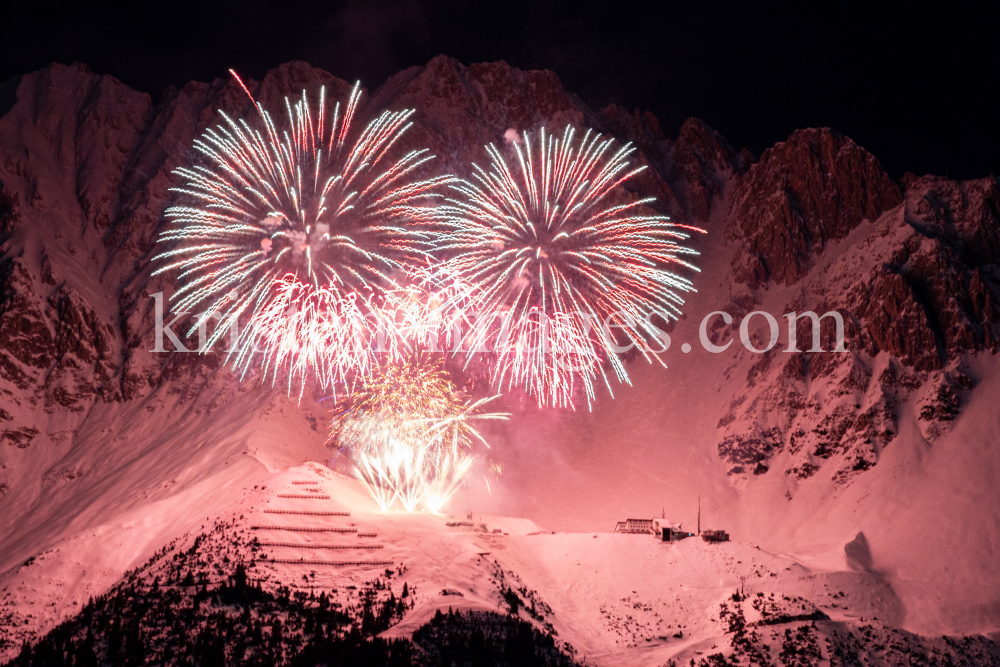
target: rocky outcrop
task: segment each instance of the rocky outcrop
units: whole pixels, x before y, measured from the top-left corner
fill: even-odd
[[[721,200],[724,184],[733,177],[744,174],[754,160],[752,154],[746,149],[737,154],[723,137],[698,118],[690,118],[685,121],[673,146],[672,162],[668,178],[684,203],[688,217],[701,224],[706,223],[715,204]]]
[[[998,324],[997,300],[1000,293],[996,236],[1000,229],[996,178],[964,182],[929,177],[905,179],[904,201],[885,213],[823,267],[799,280],[800,296],[785,305],[783,312],[813,310],[820,313],[835,310],[844,316],[848,351],[842,354],[770,353],[749,368],[744,399],[737,401],[719,423],[718,454],[729,462],[731,474],[766,473],[775,457],[782,457],[785,473],[802,480],[827,467],[833,480],[844,483],[877,463],[883,449],[897,436],[902,407],[916,391],[918,399],[915,417],[926,440],[932,443],[948,432],[974,384],[962,367],[965,354],[997,350]],[[797,341],[810,341],[811,324],[805,319],[797,324]],[[821,341],[824,350],[833,349],[833,326],[829,319]]]
[[[413,143],[431,147],[448,170],[464,172],[472,160],[484,161],[485,153],[482,149],[488,143],[504,143],[504,132],[509,129],[534,133],[544,126],[551,131],[560,130],[567,124],[578,126],[594,126],[594,114],[574,95],[566,91],[555,73],[548,71],[521,71],[503,62],[473,64],[467,67],[443,55],[431,60],[426,66],[407,69],[392,77],[373,94],[368,108],[413,108],[418,110],[419,125],[408,139]]]
[[[79,293],[63,284],[49,289],[47,281],[32,273],[23,258],[11,258],[0,264],[0,361],[0,374],[9,406],[24,408],[19,412],[29,425],[34,423],[30,410],[41,410],[47,413],[64,410],[80,414],[99,396],[111,401],[119,397],[111,380],[117,369],[115,333],[112,323],[103,320]],[[27,429],[37,434],[33,426]]]
[[[8,234],[13,228],[14,224],[19,218],[19,201],[17,195],[6,192],[3,186],[3,182],[0,180],[0,236]]]
[[[739,243],[733,262],[733,279],[756,288],[770,280],[780,284],[790,284],[804,277],[809,269],[812,255],[821,251],[828,242],[841,239],[864,220],[873,220],[902,201],[899,189],[881,168],[876,158],[848,138],[827,128],[796,131],[786,140],[765,151],[759,161],[737,180],[726,234]]]

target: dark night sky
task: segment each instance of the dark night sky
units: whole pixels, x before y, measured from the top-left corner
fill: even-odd
[[[229,66],[255,79],[280,62],[299,59],[374,88],[395,72],[444,52],[465,63],[502,59],[524,69],[544,68],[556,71],[568,87],[596,107],[611,101],[652,110],[672,135],[686,116],[700,116],[738,147],[748,145],[755,154],[802,126],[832,126],[875,153],[893,177],[907,171],[976,178],[1000,171],[1000,115],[996,99],[1000,88],[1000,18],[991,4],[959,6],[955,3],[839,4],[800,3],[789,9],[764,8],[758,3],[661,2],[644,6],[615,1],[562,4],[523,3],[503,6],[476,0],[461,2],[246,2],[225,8],[205,2],[191,5],[134,1],[123,8],[76,6],[55,8],[40,2],[19,0],[16,8],[5,7],[0,45],[0,80],[56,62],[79,61],[158,97],[166,86],[225,76]]]

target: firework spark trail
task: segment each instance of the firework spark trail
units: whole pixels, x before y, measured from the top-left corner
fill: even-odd
[[[333,411],[332,435],[340,447],[349,449],[355,461],[355,472],[384,512],[398,499],[405,510],[412,511],[422,502],[432,511],[437,512],[462,483],[474,460],[474,445],[478,442],[488,447],[474,422],[508,419],[507,413],[485,413],[481,409],[495,397],[473,401],[464,397],[449,380],[442,366],[423,355],[416,355],[404,361],[385,365]]]
[[[396,486],[388,481],[395,478],[392,472],[387,470],[381,459],[372,455],[363,453],[357,457],[355,475],[364,485],[378,505],[381,511],[387,512],[399,494]]]
[[[679,293],[694,290],[689,280],[666,268],[672,266],[698,270],[682,257],[696,253],[680,244],[697,228],[675,224],[666,216],[646,212],[653,199],[629,201],[619,187],[644,169],[630,167],[631,144],[616,148],[613,141],[589,130],[576,142],[574,129],[568,125],[559,139],[541,130],[537,143],[525,132],[522,146],[515,143],[508,157],[492,144],[486,147],[490,161],[487,170],[473,164],[473,179],[454,182],[432,241],[435,253],[441,256],[440,275],[457,277],[475,290],[480,315],[465,333],[467,347],[492,350],[496,361],[494,380],[498,386],[521,387],[536,396],[539,406],[573,407],[577,382],[582,384],[589,406],[598,376],[611,388],[606,368],[609,364],[620,382],[628,382],[628,375],[614,347],[633,343],[648,360],[660,358],[648,343],[663,334],[651,318],[677,319],[683,300]],[[608,334],[612,326],[626,339],[618,341]]]
[[[281,364],[292,363],[293,375],[303,383],[310,366],[326,363],[319,370],[325,381],[371,368],[367,355],[344,355],[342,348],[312,349],[292,354],[292,335],[303,336],[301,347],[317,340],[332,345],[344,337],[331,330],[331,321],[349,321],[360,308],[372,311],[371,297],[381,289],[394,286],[391,274],[425,253],[419,242],[424,238],[414,225],[432,222],[435,210],[428,205],[452,177],[440,176],[416,181],[415,172],[434,157],[425,150],[414,150],[393,161],[389,153],[412,124],[413,110],[385,111],[357,133],[351,125],[359,107],[360,89],[356,84],[342,110],[339,102],[330,110],[322,87],[316,113],[311,109],[305,90],[295,103],[285,98],[286,116],[280,125],[260,103],[254,101],[258,119],[234,119],[220,112],[222,122],[206,130],[194,143],[202,162],[176,171],[184,185],[172,189],[184,199],[164,213],[174,226],[160,235],[159,241],[175,245],[154,258],[163,262],[154,274],[177,270],[182,285],[172,297],[173,312],[188,312],[199,306],[222,317],[206,345],[210,347],[244,316],[249,316],[234,357],[246,372],[258,351],[264,350],[262,365],[276,378]],[[282,322],[283,312],[296,314]],[[321,360],[328,351],[334,360]]]
[[[234,366],[249,369],[249,356],[259,349],[265,360],[264,375],[277,379],[279,369],[284,369],[290,394],[297,381],[300,392],[304,389],[308,375],[312,373],[322,386],[340,385],[349,388],[377,367],[381,359],[397,359],[404,353],[407,343],[392,321],[384,317],[357,293],[344,293],[335,289],[317,288],[288,275],[275,281],[273,299],[256,311],[252,325],[241,334],[233,358]]]
[[[383,307],[384,316],[391,322],[395,333],[417,348],[434,352],[452,350],[461,346],[478,313],[486,306],[480,301],[477,288],[457,274],[449,273],[443,266],[429,262],[422,266],[411,267],[407,273],[407,280],[393,289],[385,291]]]
[[[424,486],[423,501],[431,512],[439,513],[445,504],[455,492],[473,465],[474,457],[468,454],[457,458],[450,457],[443,461],[436,473]]]

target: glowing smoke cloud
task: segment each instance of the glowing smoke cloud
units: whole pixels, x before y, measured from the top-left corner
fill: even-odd
[[[629,378],[614,346],[635,345],[648,360],[663,351],[648,344],[663,334],[652,317],[677,318],[683,301],[679,293],[693,290],[691,281],[668,269],[675,266],[698,270],[681,257],[698,253],[680,244],[694,228],[676,224],[647,208],[653,199],[630,201],[620,186],[644,169],[630,167],[631,144],[616,148],[613,141],[589,130],[576,142],[574,128],[567,127],[560,138],[547,134],[543,128],[537,141],[526,132],[506,147],[486,146],[490,161],[486,169],[473,165],[473,180],[454,183],[446,206],[447,220],[435,229],[434,249],[443,259],[438,272],[446,280],[453,275],[475,290],[478,316],[466,333],[466,348],[493,350],[496,363],[494,379],[498,386],[522,387],[537,398],[539,406],[573,407],[576,386],[582,383],[589,406],[598,376],[610,387],[606,368],[609,364],[620,382]],[[605,322],[621,333],[615,340],[603,326]]]
[[[285,100],[286,117],[280,125],[262,105],[254,101],[258,117],[249,121],[220,114],[223,122],[209,129],[194,143],[202,162],[175,172],[185,183],[174,190],[187,200],[166,210],[166,217],[175,225],[159,238],[176,246],[155,258],[167,261],[155,273],[177,270],[182,284],[172,298],[174,313],[200,309],[221,314],[221,321],[208,341],[209,347],[243,316],[250,316],[239,333],[234,363],[247,371],[257,351],[264,351],[262,364],[276,380],[280,368],[288,370],[289,390],[295,377],[305,386],[307,371],[316,367],[324,384],[368,371],[374,363],[372,347],[352,345],[355,336],[375,333],[371,322],[360,315],[371,311],[381,289],[392,284],[391,274],[423,254],[414,223],[427,223],[434,211],[426,206],[449,176],[415,180],[417,169],[434,157],[419,149],[392,160],[393,147],[411,125],[412,110],[384,112],[359,131],[353,130],[361,89],[356,85],[344,105],[329,105],[321,87],[317,108],[311,108],[305,90],[298,101]]]

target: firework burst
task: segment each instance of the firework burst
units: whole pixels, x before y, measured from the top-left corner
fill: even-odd
[[[415,355],[405,360],[385,364],[348,398],[333,409],[332,436],[338,446],[349,451],[355,462],[355,474],[366,486],[384,512],[398,499],[405,510],[412,511],[422,502],[436,513],[457,489],[472,466],[476,442],[487,446],[476,426],[476,422],[508,419],[508,413],[485,413],[481,408],[495,397],[473,401],[462,395],[448,378],[446,371],[426,355]]]
[[[630,166],[631,145],[616,147],[615,142],[589,130],[577,141],[575,129],[568,126],[559,138],[541,130],[537,142],[525,132],[522,146],[516,143],[505,153],[495,145],[486,146],[490,162],[486,169],[473,165],[473,179],[452,183],[453,194],[446,202],[446,221],[435,227],[434,250],[444,258],[437,272],[446,280],[454,276],[475,293],[477,316],[464,334],[468,348],[492,350],[496,361],[494,380],[499,386],[524,387],[543,406],[573,407],[578,384],[582,384],[589,406],[597,379],[602,378],[609,388],[607,365],[622,382],[629,378],[616,352],[634,344],[647,359],[659,358],[650,343],[664,335],[652,318],[676,319],[684,302],[680,294],[693,289],[691,282],[670,268],[698,269],[682,258],[697,253],[681,244],[695,228],[678,225],[648,208],[654,199],[629,200],[620,186],[644,169]]]
[[[366,371],[374,362],[364,354],[344,354],[343,344],[349,333],[357,333],[357,314],[373,311],[372,301],[392,280],[392,274],[423,253],[414,223],[427,223],[431,210],[426,205],[449,176],[417,180],[414,175],[432,157],[427,150],[413,150],[394,160],[393,148],[411,125],[412,110],[384,112],[357,132],[353,126],[361,92],[357,84],[344,104],[329,105],[322,87],[314,110],[304,90],[299,101],[285,100],[285,117],[278,123],[260,103],[254,102],[257,118],[235,119],[219,112],[223,121],[208,130],[194,143],[202,162],[176,171],[184,185],[174,189],[185,201],[165,211],[173,226],[159,238],[175,245],[155,258],[165,262],[155,273],[177,270],[182,284],[172,297],[174,313],[200,308],[222,316],[207,345],[211,346],[244,316],[249,318],[239,335],[236,359],[246,370],[258,350],[264,352],[263,364],[275,376],[284,363],[304,384],[307,369],[318,363],[324,381]],[[328,349],[307,347],[322,340]]]

